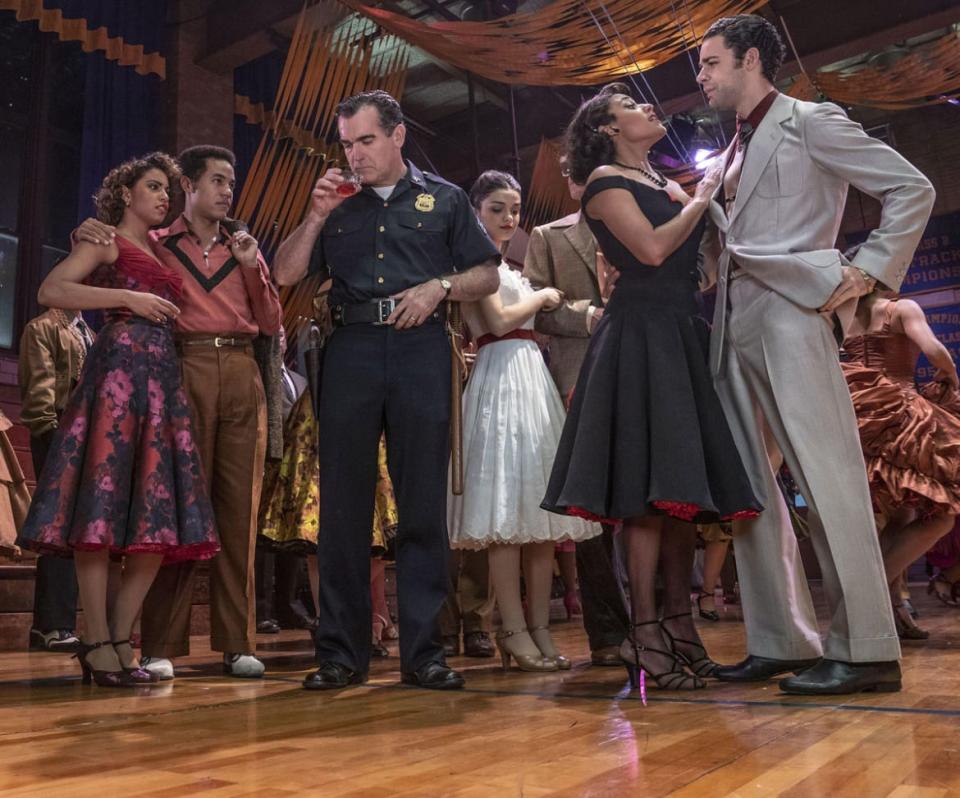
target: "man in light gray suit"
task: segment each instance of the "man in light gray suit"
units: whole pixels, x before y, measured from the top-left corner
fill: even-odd
[[[767,507],[759,519],[735,523],[734,538],[748,638],[748,657],[739,664],[720,668],[718,678],[729,681],[757,681],[793,671],[798,674],[779,683],[788,693],[833,694],[900,689],[899,645],[892,617],[854,413],[836,349],[859,299],[878,283],[896,291],[902,281],[931,210],[935,195],[928,180],[890,147],[868,136],[835,105],[803,102],[777,93],[772,84],[785,52],[776,29],[761,16],[743,15],[719,20],[706,33],[701,47],[699,80],[712,108],[738,112],[738,134],[725,155],[726,174],[710,209],[711,226],[704,241],[705,267],[714,269],[718,293],[711,344],[711,363],[718,393],[757,494]],[[821,569],[830,618],[829,632],[822,643],[794,534],[771,465],[782,457],[819,523],[812,524],[812,541]],[[835,248],[849,183],[883,203],[881,222],[850,263]]]

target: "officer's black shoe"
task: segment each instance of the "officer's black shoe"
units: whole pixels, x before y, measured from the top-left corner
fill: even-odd
[[[450,657],[459,656],[460,652],[460,639],[459,634],[455,635],[446,635],[442,637],[442,642],[444,655]]]
[[[786,673],[798,673],[817,664],[820,659],[787,660],[773,659],[749,655],[742,661],[734,665],[720,665],[713,674],[717,680],[729,682],[755,682],[766,681],[776,676]]]
[[[281,628],[278,622],[273,619],[263,619],[265,620],[258,621],[256,625],[256,632],[262,634],[278,634],[281,632]]]
[[[897,692],[901,690],[901,670],[898,661],[881,662],[851,663],[825,659],[798,675],[781,680],[779,684],[780,689],[785,693],[802,695],[838,695],[865,692]]]
[[[489,634],[483,631],[464,633],[464,656],[477,658],[492,657],[496,654],[494,645],[490,638]]]
[[[304,679],[303,688],[310,690],[328,690],[341,689],[353,685],[361,684],[367,680],[366,674],[354,671],[338,662],[324,661],[314,673],[310,674]]]
[[[451,690],[463,688],[465,683],[461,674],[441,662],[434,661],[424,665],[415,671],[402,674],[401,679],[402,683],[435,690]]]

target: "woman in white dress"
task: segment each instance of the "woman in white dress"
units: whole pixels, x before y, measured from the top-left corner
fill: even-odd
[[[449,529],[452,548],[488,549],[490,584],[496,598],[502,621],[496,640],[505,670],[512,657],[522,671],[552,671],[570,668],[570,661],[557,652],[548,629],[555,543],[568,540],[579,541],[600,534],[601,526],[578,518],[557,516],[540,508],[565,418],[563,404],[533,336],[533,320],[538,311],[555,309],[562,302],[562,293],[552,287],[535,291],[520,274],[501,261],[499,291],[479,301],[463,305],[464,320],[478,345],[478,353],[463,399],[463,429],[464,494],[449,498]],[[503,251],[518,227],[521,199],[520,186],[511,175],[490,170],[479,177],[470,192],[471,202],[488,234]],[[521,563],[526,589],[526,613],[521,598]]]

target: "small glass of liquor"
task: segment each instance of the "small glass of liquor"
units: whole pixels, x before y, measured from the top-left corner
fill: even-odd
[[[344,197],[350,197],[359,192],[362,186],[360,176],[346,168],[341,171],[341,176],[345,181],[338,185],[336,189],[337,194]]]

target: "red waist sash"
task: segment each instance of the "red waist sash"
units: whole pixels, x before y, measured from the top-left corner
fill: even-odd
[[[535,340],[535,335],[533,330],[525,329],[515,329],[502,336],[497,336],[490,334],[486,334],[480,337],[477,341],[478,349],[486,345],[499,341],[515,339],[528,340]]]

